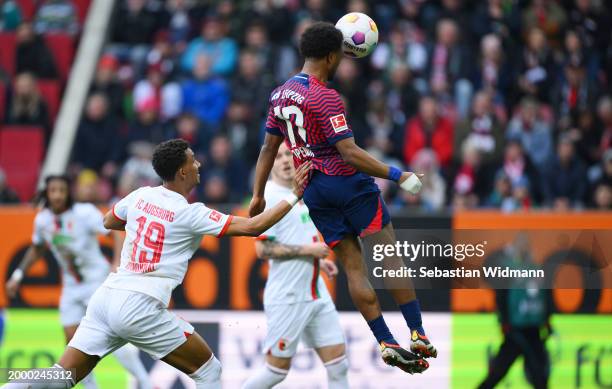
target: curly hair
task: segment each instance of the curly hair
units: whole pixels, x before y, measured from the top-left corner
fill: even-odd
[[[340,50],[342,46],[343,36],[341,31],[336,28],[333,24],[325,22],[316,22],[305,30],[300,39],[300,45],[299,43],[300,52],[304,58],[325,58],[328,54]]]
[[[187,142],[181,139],[173,139],[161,143],[156,147],[153,154],[152,163],[154,170],[163,181],[172,181],[174,178],[177,172],[187,159],[187,154],[184,152],[190,147]]]
[[[74,200],[71,191],[71,179],[67,175],[61,174],[56,174],[54,175],[50,175],[45,178],[45,185],[44,187],[35,198],[35,203],[42,203],[42,208],[49,208],[48,188],[51,182],[56,180],[65,182],[68,192],[66,203],[66,209],[70,209],[74,204]]]

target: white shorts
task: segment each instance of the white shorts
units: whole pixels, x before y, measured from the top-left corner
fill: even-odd
[[[300,339],[307,347],[316,348],[345,343],[345,339],[340,325],[338,313],[332,300],[327,298],[311,301],[301,302],[290,304],[269,305],[264,308],[267,319],[267,334],[264,344],[264,352],[276,357],[289,358],[295,355]]]
[[[81,320],[85,315],[87,308],[90,299],[97,289],[102,284],[103,280],[99,281],[101,282],[82,284],[63,288],[60,300],[59,307],[60,321],[63,326],[74,326],[79,324]]]
[[[102,286],[95,293],[91,299],[86,313],[69,345],[87,354],[103,357],[129,342],[150,355],[155,359],[161,359],[183,344],[194,330],[193,326],[167,310],[160,301],[150,296],[137,292],[110,288]]]

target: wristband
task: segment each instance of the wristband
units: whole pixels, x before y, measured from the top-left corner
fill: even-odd
[[[389,168],[388,179],[393,181],[398,182],[401,177],[402,173],[402,171],[396,167],[394,166],[389,166]]]
[[[292,208],[299,200],[297,196],[292,192],[293,193],[291,193],[283,198],[283,200],[284,200],[289,203],[289,204]]]
[[[413,173],[402,183],[400,185],[401,188],[407,191],[412,194],[417,194],[420,190],[422,186],[422,184],[420,180],[417,175]]]
[[[12,274],[10,279],[13,281],[20,283],[24,276],[24,273],[22,269],[18,268]]]

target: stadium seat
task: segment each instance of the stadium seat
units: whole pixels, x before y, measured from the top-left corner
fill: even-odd
[[[16,43],[15,33],[11,32],[0,32],[0,46],[2,53],[0,56],[0,67],[7,73],[11,76],[13,76],[15,71]]]
[[[66,82],[70,70],[74,55],[74,38],[68,34],[50,33],[44,35],[46,43],[54,57],[55,62],[62,82]]]
[[[73,0],[73,4],[74,4],[76,9],[79,22],[79,25],[83,27],[87,14],[91,1],[92,0]]]
[[[17,3],[22,13],[23,19],[27,21],[31,21],[33,19],[36,12],[36,7],[35,0],[17,0]]]
[[[0,131],[0,165],[6,173],[8,185],[15,190],[22,201],[27,201],[31,199],[34,194],[39,173],[43,158],[44,142],[44,132],[42,128],[29,126],[5,126]]]
[[[61,91],[60,82],[55,80],[39,80],[37,84],[41,94],[48,107],[51,124],[53,125],[59,110],[60,102]]]

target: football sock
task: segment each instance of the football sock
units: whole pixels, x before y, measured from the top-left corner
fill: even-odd
[[[378,343],[384,342],[394,344],[398,344],[394,338],[386,324],[382,315],[377,318],[368,322],[367,322],[372,332],[376,338]]]
[[[189,375],[194,381],[196,385],[196,389],[217,389],[221,387],[221,381],[220,383],[222,369],[221,364],[217,358],[213,354],[210,359],[205,363],[197,370],[193,373]]]
[[[242,389],[266,389],[271,388],[283,381],[286,377],[289,371],[287,370],[272,366],[266,362],[265,365],[260,368],[243,384]]]
[[[399,306],[400,309],[409,328],[410,328],[411,332],[415,330],[421,335],[425,335],[425,332],[422,326],[422,321],[420,308],[418,300],[416,299],[405,304]]]
[[[327,371],[328,389],[348,389],[349,387],[347,375],[349,368],[349,364],[347,359],[345,355],[342,356],[333,360],[326,362],[324,365]]]

